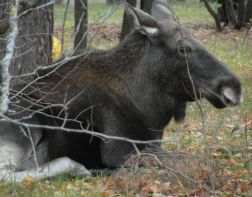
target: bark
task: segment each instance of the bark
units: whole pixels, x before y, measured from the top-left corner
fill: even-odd
[[[76,34],[74,42],[74,45],[77,51],[82,50],[86,48],[87,44],[87,31],[88,17],[88,13],[87,0],[75,0],[75,28]]]
[[[0,2],[4,5],[0,6],[0,60],[2,59],[5,53],[5,39],[6,35],[5,34],[7,33],[9,26],[9,16],[8,14],[10,10],[10,6],[8,6],[11,1],[12,0],[4,0]]]
[[[19,0],[15,0],[11,6],[9,17],[9,32],[7,36],[6,37],[6,49],[5,56],[1,59],[0,64],[2,78],[1,85],[1,96],[0,109],[0,113],[6,113],[8,110],[9,101],[10,85],[11,76],[9,70],[13,56],[14,52],[16,39],[18,34],[18,18]]]
[[[51,64],[52,58],[51,60],[52,44],[53,22],[53,6],[51,5],[40,9],[34,9],[19,17],[18,26],[19,33],[16,40],[16,44],[12,64],[10,68],[10,72],[12,76],[17,76],[32,72],[34,70],[39,66]],[[28,83],[34,78],[28,77],[26,78],[16,79],[12,80],[11,85],[12,87],[16,87]],[[41,0],[38,4],[33,6],[34,7],[50,2],[50,0]],[[22,8],[21,6],[21,11],[25,11]],[[1,51],[1,53],[5,53],[5,51]],[[21,12],[18,13],[21,14]]]
[[[9,25],[8,21],[9,17],[8,18],[9,6],[10,0],[2,0],[4,1],[0,1],[0,4],[2,4],[0,7],[0,36],[5,33],[8,29]]]
[[[1,31],[0,40],[0,48],[1,46],[0,54],[1,68],[0,72],[1,90],[1,112],[5,113],[8,109],[9,97],[10,88],[18,91],[23,86],[30,83],[33,79],[33,77],[19,77],[22,75],[31,73],[39,66],[47,65],[51,63],[52,41],[51,36],[53,32],[53,7],[50,0],[45,0],[37,1],[39,0],[29,1],[20,1],[4,0],[3,5],[10,5],[8,6],[2,6],[1,10],[4,13],[1,17],[0,23],[8,21],[8,25],[3,25],[7,29]],[[14,2],[18,5],[13,4]]]

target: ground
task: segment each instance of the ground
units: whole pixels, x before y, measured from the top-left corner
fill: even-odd
[[[122,170],[111,175],[105,173],[98,173],[95,177],[81,179],[66,176],[48,180],[34,181],[28,177],[20,184],[3,182],[0,186],[0,196],[99,196],[104,197],[113,196],[208,196],[209,184],[202,185],[187,183],[185,175],[196,177],[199,182],[209,183],[209,164],[211,165],[212,175],[216,192],[215,196],[252,196],[252,181],[251,176],[252,160],[252,45],[252,31],[245,28],[240,31],[227,27],[219,34],[213,27],[213,21],[204,8],[203,4],[195,3],[176,3],[174,7],[181,23],[185,23],[198,28],[191,28],[192,32],[201,40],[211,53],[224,62],[238,75],[241,80],[244,94],[244,103],[238,107],[221,110],[215,109],[203,99],[200,104],[203,111],[203,119],[197,105],[193,103],[188,106],[186,121],[179,125],[172,122],[166,129],[163,137],[168,141],[162,145],[165,150],[174,152],[180,163],[175,159],[170,162],[165,159],[172,157],[171,153],[164,154],[159,153],[157,157],[149,153],[144,153],[140,156],[134,156],[126,163],[134,169],[126,172]],[[96,26],[100,26],[100,30],[92,43],[92,47],[105,48],[110,48],[118,42],[119,38],[123,8],[121,7],[114,12],[108,11],[111,7],[100,4],[91,4],[89,8],[89,20],[91,24],[89,31],[89,40],[97,30]],[[65,27],[66,31],[64,35],[66,47],[64,54],[71,50],[71,36],[72,32],[73,10],[70,8],[68,20]],[[55,37],[61,38],[61,22],[65,7],[55,6]],[[104,14],[113,14],[103,23],[96,23],[97,19],[103,20]],[[137,170],[140,165],[152,170],[146,171]],[[182,175],[172,170],[178,169],[178,165],[182,166],[179,170],[184,173]],[[208,156],[213,163],[208,163]],[[167,179],[171,174],[173,178]],[[204,28],[199,28],[199,23]]]

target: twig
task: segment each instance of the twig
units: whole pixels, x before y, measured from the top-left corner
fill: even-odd
[[[32,137],[31,132],[29,127],[26,127],[27,131],[27,134],[26,132],[22,126],[20,126],[20,128],[24,136],[28,138],[30,140],[32,148],[34,159],[35,164],[37,169],[39,169],[39,165],[37,159],[37,155],[35,145]]]
[[[138,148],[136,144],[134,143],[132,143],[133,146],[135,150],[137,155],[137,159],[136,163],[134,167],[135,173],[138,169],[139,163],[139,161],[141,157],[141,153]]]
[[[250,24],[247,28],[245,36],[243,40],[243,45],[246,46],[248,40],[249,34],[252,24]]]
[[[181,176],[196,184],[199,184],[202,188],[206,190],[210,193],[214,193],[212,192],[206,187],[201,184],[200,181],[198,181],[194,179],[187,175],[186,175],[182,172],[167,165],[166,165],[162,162],[160,160],[156,154],[150,153],[141,153],[141,156],[145,155],[153,157],[158,164],[159,166],[163,167],[163,168],[168,170],[173,173],[173,174],[176,178],[180,186],[181,186],[185,193],[186,193],[186,191],[182,184],[179,180],[177,175]]]

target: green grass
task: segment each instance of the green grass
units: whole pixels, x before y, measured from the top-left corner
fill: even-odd
[[[102,20],[106,20],[107,22],[115,24],[119,24],[122,22],[123,10],[124,8],[121,6],[118,7],[100,3],[93,4],[95,3],[91,3],[89,4],[88,5],[88,19],[89,23],[98,22],[102,22]],[[65,9],[65,5],[55,5],[54,10],[54,15],[55,25],[61,25],[63,21]],[[68,12],[66,22],[67,25],[74,25],[74,8],[70,6],[68,10]]]
[[[176,0],[174,4],[173,2],[173,7],[177,15],[182,23],[188,23],[205,24],[212,23],[214,22],[212,18],[206,10],[206,9],[202,3],[176,3]],[[90,23],[92,23],[100,19],[106,19],[107,22],[117,24],[121,24],[124,9],[123,5],[118,7],[100,3],[89,3],[88,6],[88,19]],[[61,25],[64,17],[65,7],[64,5],[55,5],[54,12],[54,16],[55,24],[57,25]],[[74,23],[74,9],[73,7],[69,7],[68,12],[66,23],[66,24],[70,24],[73,25]],[[216,7],[215,4],[214,7]]]
[[[188,2],[182,3],[176,3],[176,0],[173,6],[176,14],[178,17],[181,23],[187,23],[204,24],[213,23],[214,21],[213,19],[207,11],[203,3],[186,3]],[[213,7],[216,7],[216,5],[212,4]]]

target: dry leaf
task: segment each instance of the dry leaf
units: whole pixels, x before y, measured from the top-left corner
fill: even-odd
[[[230,159],[228,160],[229,164],[233,165],[237,165],[239,163],[234,159]]]
[[[21,182],[22,184],[26,186],[31,184],[31,183],[33,180],[34,179],[30,176],[26,176]]]
[[[229,141],[228,144],[233,146],[237,146],[238,144],[237,139],[233,139]]]

